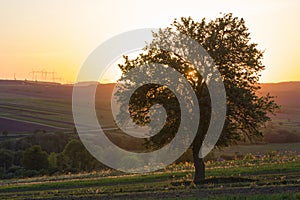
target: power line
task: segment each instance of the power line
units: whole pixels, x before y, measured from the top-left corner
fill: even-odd
[[[61,83],[62,79],[63,78],[55,76],[58,74],[54,71],[39,70],[34,70],[29,73],[32,75],[32,81],[49,81],[49,79],[53,81],[51,82],[60,81]]]

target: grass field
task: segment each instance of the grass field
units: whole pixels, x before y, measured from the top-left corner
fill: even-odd
[[[282,154],[270,153],[258,158],[250,154],[240,160],[219,162],[207,162],[207,179],[205,183],[201,185],[195,185],[192,183],[193,167],[191,163],[184,163],[170,166],[166,169],[161,171],[148,174],[144,174],[130,175],[115,171],[107,171],[82,174],[30,178],[26,179],[10,180],[1,181],[0,194],[0,199],[24,199],[28,198],[33,199],[101,199],[132,199],[136,198],[149,199],[169,199],[173,198],[182,199],[195,199],[199,198],[210,199],[245,199],[246,195],[248,199],[299,199],[300,195],[300,157],[298,153],[292,152],[285,152],[284,157]]]

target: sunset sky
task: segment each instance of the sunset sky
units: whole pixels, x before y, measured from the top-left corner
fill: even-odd
[[[250,30],[252,41],[259,44],[259,48],[265,51],[263,63],[267,66],[262,75],[261,82],[300,81],[300,0],[251,0],[247,1],[229,0],[210,1],[188,0],[169,1],[157,0],[148,1],[132,0],[119,1],[111,0],[87,0],[83,1],[75,0],[28,0],[24,1],[16,0],[0,0],[0,79],[13,79],[15,74],[17,79],[32,79],[31,71],[39,71],[43,70],[54,71],[57,78],[61,77],[63,82],[67,83],[74,82],[81,65],[90,53],[102,42],[117,34],[137,28],[160,27],[166,27],[176,18],[191,16],[194,20],[200,20],[204,17],[211,19],[221,16],[220,12],[225,13],[232,12],[234,16],[243,17]],[[117,77],[117,69],[111,69],[112,73],[106,74],[105,81],[114,81]],[[50,75],[47,76],[50,82]]]

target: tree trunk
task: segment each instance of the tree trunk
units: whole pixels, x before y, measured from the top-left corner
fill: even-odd
[[[210,122],[211,114],[211,104],[210,99],[208,102],[207,98],[205,98],[209,96],[209,92],[207,87],[205,83],[201,83],[203,84],[199,84],[198,93],[197,95],[199,104],[200,112],[200,118],[198,130],[193,142],[192,148],[193,156],[195,171],[194,180],[193,180],[195,184],[204,184],[205,180],[205,167],[204,160],[203,158],[199,158],[199,153],[204,140],[207,133]]]
[[[195,148],[193,148],[193,155],[195,171],[194,179],[194,183],[196,184],[200,184],[204,183],[205,177],[205,166],[203,158],[199,158],[199,151],[195,150]]]

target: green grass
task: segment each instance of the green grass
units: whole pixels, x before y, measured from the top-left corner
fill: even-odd
[[[149,193],[149,195],[159,193],[178,191],[185,192],[199,190],[192,182],[193,171],[177,171],[175,172],[156,172],[151,174],[139,175],[128,175],[108,177],[83,178],[78,180],[67,180],[53,181],[50,176],[47,182],[47,178],[41,182],[31,181],[24,183],[13,183],[5,182],[5,185],[0,187],[0,198],[33,198],[40,197],[47,198],[77,196],[88,196],[93,197],[98,196],[117,195],[128,195]],[[207,184],[201,186],[201,190],[206,191],[214,190],[222,188],[239,188],[260,187],[269,186],[273,187],[284,186],[300,186],[300,162],[288,162],[290,163],[272,164],[257,167],[249,166],[226,168],[215,168],[207,170],[207,176],[208,180]]]

